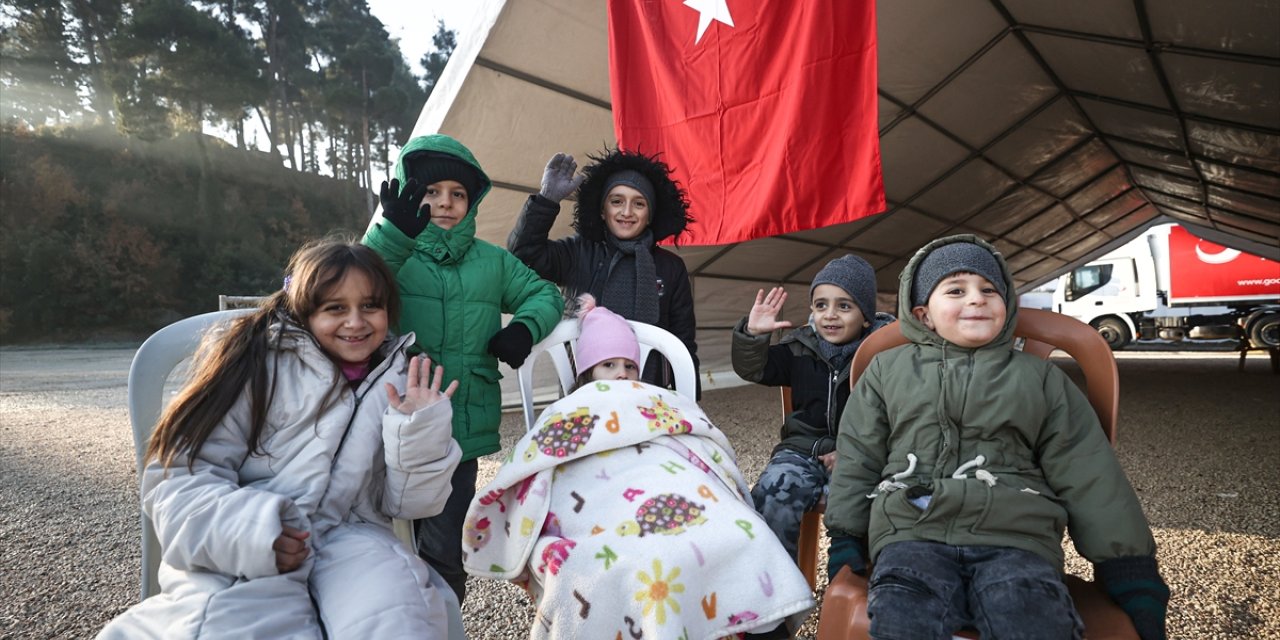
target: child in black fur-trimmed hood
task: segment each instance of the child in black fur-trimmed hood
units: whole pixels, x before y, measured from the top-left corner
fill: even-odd
[[[561,285],[567,300],[588,293],[624,318],[662,327],[678,337],[688,349],[697,367],[695,317],[689,275],[680,257],[655,243],[679,236],[691,221],[686,194],[670,176],[670,168],[658,158],[627,150],[607,150],[602,154],[589,156],[592,162],[579,173],[573,156],[555,153],[545,168],[539,193],[529,197],[508,240],[508,249],[544,278]],[[556,240],[548,237],[560,208],[560,201],[577,191],[574,225],[576,235]],[[644,365],[642,380],[668,388],[674,383],[665,363],[655,353]]]

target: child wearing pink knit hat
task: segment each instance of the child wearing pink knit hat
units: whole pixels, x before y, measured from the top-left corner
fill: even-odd
[[[513,445],[496,477],[473,498],[464,527],[463,564],[472,576],[515,581],[529,593],[539,614],[529,636],[540,640],[615,637],[623,631],[658,638],[716,638],[766,631],[785,638],[814,605],[810,588],[792,559],[754,508],[731,445],[692,398],[640,380],[641,348],[628,320],[585,295],[578,298],[580,331],[574,352],[576,389],[545,408],[527,433]],[[708,612],[706,593],[717,595],[721,607],[719,615]]]
[[[578,316],[581,326],[575,356],[577,387],[596,380],[639,380],[640,348],[635,334],[626,319],[604,307],[598,306],[593,296],[584,294],[578,298],[579,305]]]

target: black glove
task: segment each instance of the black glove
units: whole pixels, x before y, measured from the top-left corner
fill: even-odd
[[[1156,559],[1152,556],[1126,556],[1105,561],[1095,566],[1095,576],[1106,592],[1130,617],[1141,640],[1165,640],[1167,608],[1170,592],[1159,574]]]
[[[400,191],[398,179],[392,179],[389,184],[385,181],[381,182],[380,199],[383,217],[389,221],[408,237],[415,238],[426,228],[430,221],[430,205],[423,202],[421,212],[416,205],[421,202],[427,191],[428,185],[420,185],[411,177]]]
[[[834,579],[841,567],[849,566],[854,574],[866,575],[866,568],[865,559],[867,554],[866,545],[861,539],[850,536],[833,536],[830,540],[828,555],[829,559],[827,568],[829,581]]]
[[[513,368],[519,368],[524,362],[530,353],[533,346],[533,340],[530,330],[521,322],[511,322],[508,326],[495,333],[488,344],[488,352]]]
[[[540,195],[553,202],[559,202],[575,191],[585,179],[585,174],[575,175],[577,167],[576,162],[571,155],[563,153],[557,153],[548,162],[545,168],[541,183]]]

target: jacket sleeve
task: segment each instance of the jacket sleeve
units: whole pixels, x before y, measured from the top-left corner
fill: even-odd
[[[406,235],[383,218],[379,218],[366,232],[360,243],[372,249],[381,256],[388,265],[393,274],[398,274],[415,247],[416,240]]]
[[[536,194],[528,198],[508,238],[507,249],[543,278],[562,285],[566,283],[576,267],[576,257],[580,254],[573,246],[572,238],[550,241],[549,234],[560,209],[560,205]]]
[[[496,248],[501,253],[504,263],[502,268],[506,278],[502,296],[502,312],[513,314],[512,322],[520,321],[529,329],[535,344],[547,336],[559,322],[564,308],[564,302],[559,290],[553,283],[542,278],[509,252]]]
[[[853,390],[840,421],[836,442],[837,461],[832,476],[825,519],[825,523],[833,536],[844,535],[867,539],[872,499],[868,498],[880,481],[887,462],[890,426],[886,405],[881,392],[880,369],[881,357],[876,357],[872,362]]]
[[[205,570],[250,579],[277,574],[272,546],[285,524],[307,531],[311,527],[290,499],[276,493],[240,486],[237,469],[248,454],[248,396],[246,392],[213,431],[188,470],[186,456],[176,457],[169,469],[154,460],[145,467],[142,484],[143,508],[154,524],[162,552],[162,561],[180,570]]]
[[[696,318],[689,275],[683,261],[676,256],[678,272],[673,282],[664,284],[670,287],[669,320],[670,325],[667,329],[684,343],[692,358],[696,373],[699,368],[699,359],[697,354],[696,333]]]
[[[1068,512],[1070,534],[1077,551],[1094,564],[1125,556],[1154,556],[1155,542],[1137,496],[1119,463],[1087,399],[1077,386],[1058,368],[1049,366],[1044,381],[1044,390],[1048,405],[1048,413],[1036,446],[1038,458],[1048,484]]]
[[[746,328],[748,319],[745,315],[735,326],[732,331],[731,348],[731,360],[735,373],[745,380],[769,386],[791,386],[791,361],[793,356],[788,348],[782,345],[769,346],[770,335],[757,336],[747,333]]]
[[[382,510],[390,518],[415,519],[436,516],[442,511],[451,492],[451,477],[461,457],[461,449],[451,436],[452,406],[446,398],[408,415],[388,406],[384,414],[382,430],[385,462],[387,469]]]

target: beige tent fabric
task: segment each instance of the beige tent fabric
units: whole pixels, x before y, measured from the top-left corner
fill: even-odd
[[[1035,0],[878,1],[880,131],[888,212],[852,223],[721,247],[688,247],[680,249],[693,277],[704,385],[731,383],[727,329],[748,309],[756,289],[783,282],[792,294],[784,317],[803,323],[808,281],[826,261],[850,251],[876,266],[885,309],[891,309],[897,275],[915,249],[937,236],[967,231],[989,239],[1003,251],[1022,292],[1118,246],[1150,224],[1174,220],[1216,242],[1280,260],[1280,2],[1208,1],[1048,3]],[[545,159],[559,150],[582,156],[612,143],[605,0],[477,0],[473,24],[459,26],[464,36],[417,123],[415,134],[444,132],[466,142],[496,183],[478,218],[478,236],[502,245],[525,197],[537,189]],[[571,234],[567,210],[552,236]]]

